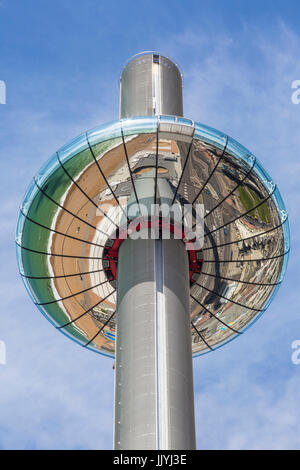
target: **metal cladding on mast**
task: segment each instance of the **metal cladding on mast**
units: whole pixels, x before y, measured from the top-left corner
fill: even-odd
[[[183,116],[183,99],[182,95],[183,81],[183,76],[176,64],[168,58],[159,54],[145,52],[134,57],[123,67],[120,77],[120,119],[136,116],[157,115],[166,115]]]

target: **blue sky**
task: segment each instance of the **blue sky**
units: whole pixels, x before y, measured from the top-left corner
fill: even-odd
[[[112,446],[113,381],[112,361],[80,347],[57,332],[42,316],[29,299],[18,274],[15,258],[14,235],[19,203],[34,173],[56,149],[86,129],[118,117],[118,75],[122,66],[133,54],[145,50],[157,50],[173,58],[184,71],[184,100],[185,116],[203,122],[229,134],[251,150],[260,160],[278,185],[289,212],[292,243],[292,250],[286,278],[270,308],[245,335],[213,353],[194,360],[195,399],[198,449],[300,449],[299,419],[300,366],[291,362],[291,343],[300,338],[299,303],[298,297],[300,256],[299,251],[300,105],[291,103],[292,81],[300,79],[300,6],[298,1],[232,1],[154,0],[150,1],[52,0],[0,0],[0,79],[6,82],[8,104],[0,105],[1,213],[0,247],[1,265],[0,340],[5,341],[7,350],[7,365],[0,365],[0,449],[106,449]]]

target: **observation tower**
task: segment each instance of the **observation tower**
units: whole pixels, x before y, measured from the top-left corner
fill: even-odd
[[[114,449],[192,449],[196,448],[195,431],[192,358],[213,351],[244,333],[269,306],[283,279],[289,254],[289,228],[286,210],[278,188],[253,154],[234,139],[208,126],[183,117],[183,75],[171,59],[157,53],[147,52],[134,56],[123,69],[120,76],[120,119],[85,132],[53,154],[32,180],[20,209],[16,239],[18,266],[27,291],[42,314],[61,332],[86,348],[115,359]]]

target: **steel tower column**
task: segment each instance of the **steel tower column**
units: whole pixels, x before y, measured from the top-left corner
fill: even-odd
[[[180,240],[128,239],[123,242],[119,250],[117,293],[117,331],[115,389],[115,419],[114,436],[116,449],[195,449],[195,437],[192,354],[191,345],[188,255],[184,243]],[[120,110],[121,118],[140,115],[165,114],[183,116],[182,95],[182,76],[177,66],[167,58],[153,53],[146,53],[133,58],[124,68],[120,80]],[[154,201],[154,186],[155,176],[150,173],[136,180],[136,189],[139,199],[148,204]],[[158,178],[157,185],[158,194],[162,194],[163,200],[172,203],[173,194],[166,180]],[[128,202],[128,208],[135,199],[132,195]]]
[[[176,64],[166,57],[153,53],[144,53],[136,56],[123,68],[120,79],[120,118],[126,118],[132,116],[158,115],[163,114],[168,115],[183,116],[183,99],[182,95],[183,79],[180,71]]]
[[[118,273],[117,341],[116,352],[115,395],[115,449],[195,449],[195,438],[193,378],[190,325],[188,258],[183,242],[179,240],[132,240],[128,239],[120,246]]]

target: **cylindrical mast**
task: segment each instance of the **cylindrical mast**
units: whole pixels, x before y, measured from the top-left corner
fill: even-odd
[[[195,433],[192,360],[190,327],[188,259],[184,244],[181,240],[129,240],[122,242],[119,252],[116,362],[115,393],[115,449],[195,449]]]
[[[117,292],[117,332],[115,382],[115,414],[114,437],[116,449],[195,449],[195,437],[193,375],[190,322],[189,276],[188,255],[182,240],[170,239],[125,239],[119,249]],[[134,58],[124,69],[121,76],[121,118],[142,115],[164,114],[182,116],[182,76],[177,66],[167,58],[153,53],[147,53]],[[167,179],[160,178],[155,179],[155,170],[149,169],[147,173],[137,179],[135,183],[136,192],[128,199],[128,209],[137,198],[148,206],[154,202],[154,187],[156,187],[157,203],[172,204],[173,193]]]
[[[183,116],[182,79],[182,75],[176,64],[166,57],[153,53],[145,53],[137,56],[130,61],[123,69],[120,77],[120,118],[125,118],[133,116],[159,115],[163,114],[168,115]]]

